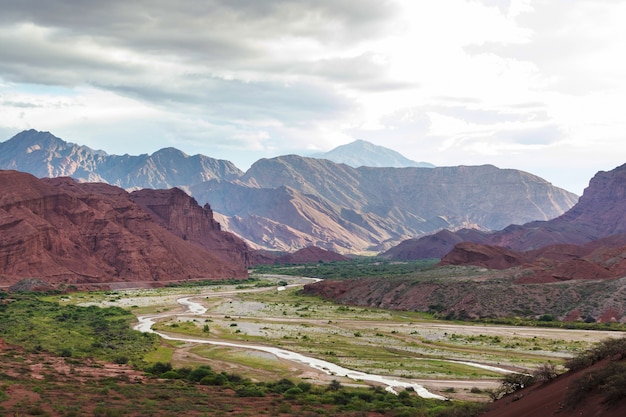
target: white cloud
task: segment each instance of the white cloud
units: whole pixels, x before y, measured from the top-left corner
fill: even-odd
[[[448,0],[444,2],[358,0],[187,0],[182,3],[165,0],[133,1],[57,0],[53,2],[25,0],[4,6],[0,19],[0,131],[27,128],[50,130],[62,137],[112,152],[149,152],[164,146],[176,146],[188,153],[201,153],[234,161],[244,167],[260,157],[307,150],[327,150],[357,137],[394,148],[412,158],[442,165],[486,163],[551,173],[554,183],[569,181],[568,165],[579,172],[583,166],[612,168],[624,157],[619,152],[624,124],[620,109],[626,90],[626,62],[621,58],[626,40],[626,3],[607,0],[574,0],[562,3],[543,0]],[[582,192],[580,183],[571,188]]]

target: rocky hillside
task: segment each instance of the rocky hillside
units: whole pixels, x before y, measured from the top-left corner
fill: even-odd
[[[523,251],[535,250],[550,245],[582,245],[601,239],[626,234],[626,164],[607,172],[600,172],[593,177],[583,195],[573,207],[562,215],[551,220],[530,222],[522,225],[511,225],[500,231],[491,233],[460,231],[453,233],[448,231],[416,239],[410,239],[382,254],[387,258],[402,260],[431,258],[433,254],[440,258],[452,250],[457,243],[464,242],[479,243],[503,247],[510,250]],[[602,244],[616,247],[626,242],[615,237],[612,242],[608,240]]]
[[[533,223],[521,226],[513,226],[482,239],[483,244],[468,242],[458,244],[442,260],[442,265],[474,265],[497,269],[521,267],[526,271],[520,280],[527,282],[550,282],[575,279],[606,279],[626,276],[626,196],[626,164],[610,172],[600,172],[591,181],[579,203],[562,216],[551,221]]]
[[[534,220],[545,220],[559,216],[577,202],[577,196],[554,186],[538,177],[521,171],[501,169],[492,166],[431,168],[355,168],[323,159],[306,158],[294,155],[259,160],[244,174],[230,163],[198,155],[192,157],[172,148],[160,150],[152,155],[116,156],[67,143],[46,132],[25,131],[0,145],[0,167],[25,170],[41,177],[68,175],[82,181],[101,181],[131,190],[138,188],[169,188],[176,186],[193,195],[200,204],[210,203],[224,229],[239,235],[255,248],[271,250],[293,251],[310,245],[345,253],[379,252],[409,238],[431,234],[443,229],[456,230],[463,228],[493,230]]]
[[[135,202],[129,193],[120,188],[101,183],[78,183],[68,178],[38,179],[29,174],[13,171],[0,171],[0,286],[7,287],[24,278],[36,278],[52,284],[99,284],[117,282],[155,282],[178,281],[190,279],[245,278],[248,272],[242,262],[236,263],[191,241],[197,238],[196,232],[204,230],[221,242],[213,244],[236,253],[243,245],[234,236],[221,233],[208,208],[202,209],[187,197],[177,191],[161,192],[155,197],[150,196],[151,191],[134,196],[136,200],[153,207],[148,211]],[[166,199],[168,195],[188,211],[179,212],[176,204],[164,209],[153,202]],[[157,211],[160,221],[154,222]],[[190,236],[186,241],[180,234]]]
[[[342,163],[356,168],[361,166],[376,167],[392,167],[396,168],[407,167],[414,167],[433,168],[434,165],[427,162],[417,162],[409,159],[397,152],[382,146],[375,145],[369,142],[362,140],[357,140],[348,144],[339,146],[328,152],[312,155],[313,158],[323,159],[327,159],[337,163]]]
[[[395,278],[368,278],[337,280],[327,280],[305,286],[305,293],[321,296],[343,304],[398,310],[429,312],[450,319],[465,319],[510,317],[514,316],[538,319],[545,315],[561,320],[570,321],[585,320],[605,322],[626,320],[626,309],[623,304],[626,297],[626,278],[606,280],[570,280],[551,283],[528,283],[517,279],[524,274],[521,270],[496,272],[474,267],[445,267],[419,277]]]

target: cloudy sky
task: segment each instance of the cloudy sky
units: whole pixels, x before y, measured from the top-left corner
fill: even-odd
[[[49,131],[65,140],[116,154],[151,153],[166,146],[228,160],[245,170],[257,159],[292,153],[304,154],[328,150],[360,138],[398,151],[410,158],[442,166],[490,164],[529,171],[579,195],[595,172],[626,164],[626,58],[626,2],[619,0],[474,0],[179,0],[0,0],[0,142],[27,128]]]

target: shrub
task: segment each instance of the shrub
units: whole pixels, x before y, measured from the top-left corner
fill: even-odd
[[[197,368],[190,372],[186,379],[192,382],[200,382],[203,378],[207,376],[212,376],[216,374],[211,370],[212,369],[208,366],[201,366]]]
[[[160,376],[158,377],[165,379],[180,379],[182,378],[180,374],[176,371],[175,370],[171,370],[160,374]]]
[[[519,374],[515,373],[513,374],[509,374],[504,377],[502,381],[502,386],[505,395],[513,393],[528,386],[532,385],[535,381],[534,376],[526,374]]]
[[[557,377],[558,373],[555,365],[551,363],[544,363],[537,368],[534,372],[533,375],[536,381],[544,382],[550,381]]]
[[[150,373],[156,376],[159,376],[164,373],[172,370],[172,366],[171,363],[156,362],[151,366],[146,369],[146,372]]]
[[[238,387],[235,391],[238,397],[263,397],[266,395],[264,389],[260,386],[253,384],[248,385],[242,385]]]
[[[332,391],[337,391],[343,388],[342,384],[338,381],[336,380],[332,380],[330,384],[328,385],[327,390]]]
[[[284,394],[286,397],[291,398],[298,396],[304,393],[300,388],[296,387],[292,387],[285,391]]]
[[[219,374],[207,375],[200,380],[200,384],[204,385],[221,386],[227,385],[229,381],[228,380],[227,376],[221,373]]]
[[[307,382],[301,382],[297,384],[297,387],[301,389],[304,392],[310,392],[311,388],[312,388],[312,384]]]

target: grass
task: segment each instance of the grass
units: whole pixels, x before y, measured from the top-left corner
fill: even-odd
[[[141,360],[146,353],[154,350],[159,342],[156,335],[131,330],[130,324],[136,318],[128,311],[117,307],[99,308],[94,306],[84,307],[69,305],[63,306],[55,302],[45,301],[34,295],[14,295],[7,302],[0,304],[0,337],[9,343],[19,345],[31,352],[51,352],[64,357],[93,358],[123,363]]]
[[[146,354],[143,358],[145,362],[152,363],[160,362],[167,363],[172,361],[173,354],[176,348],[172,346],[167,342],[163,341],[161,345],[155,350]]]

